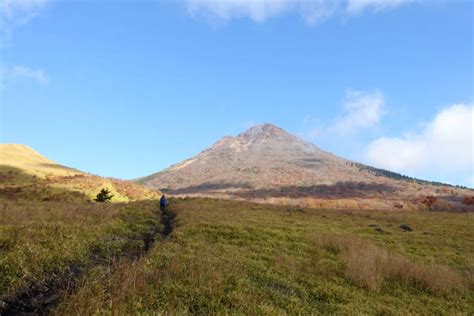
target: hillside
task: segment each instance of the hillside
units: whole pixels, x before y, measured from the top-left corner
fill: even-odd
[[[415,209],[424,207],[421,201],[431,195],[438,197],[437,207],[465,210],[471,209],[461,202],[466,195],[472,195],[474,191],[440,184],[410,179],[397,174],[367,166],[344,159],[324,151],[316,146],[271,124],[265,124],[254,127],[235,137],[224,137],[212,146],[194,157],[172,166],[160,172],[139,180],[144,185],[154,188],[158,188],[177,196],[208,196],[234,198],[275,203],[296,204],[307,206],[345,208],[350,207],[388,209],[399,208]]]
[[[136,183],[109,178],[103,178],[61,165],[45,157],[28,146],[16,144],[0,144],[0,197],[16,199],[28,199],[62,201],[80,200],[91,201],[102,188],[108,188],[114,195],[113,202],[122,202],[155,198],[159,195],[156,191],[144,188]]]
[[[25,145],[9,145],[1,144],[0,150],[0,315],[37,314],[45,315],[59,301],[61,292],[66,288],[73,286],[79,276],[89,269],[110,266],[111,262],[121,257],[136,258],[142,254],[160,234],[162,226],[157,215],[157,203],[155,199],[158,194],[135,183],[113,179],[106,179],[60,165],[42,155]],[[111,203],[94,203],[93,199],[101,188],[109,188],[114,195]]]
[[[323,315],[470,315],[474,307],[473,296],[474,283],[473,264],[474,218],[472,213],[383,212],[377,211],[308,209],[201,198],[181,200],[172,199],[169,209],[177,215],[178,223],[170,238],[158,243],[139,261],[121,261],[111,269],[93,270],[85,277],[76,291],[64,299],[56,312],[60,315],[80,314],[121,315]]]
[[[31,175],[35,175],[40,177],[44,177],[48,175],[61,176],[70,176],[84,174],[84,173],[78,170],[62,166],[38,153],[29,146],[18,144],[0,144],[0,165],[4,168],[7,166],[20,169],[24,172]]]

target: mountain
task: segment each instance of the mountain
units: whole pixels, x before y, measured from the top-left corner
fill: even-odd
[[[30,147],[26,145],[18,144],[0,144],[0,166],[20,169],[29,174],[39,176],[53,175],[60,176],[70,176],[84,174],[84,173],[78,170],[60,165],[40,154]]]
[[[79,170],[60,165],[37,152],[29,146],[18,144],[0,144],[0,198],[54,201],[91,201],[102,188],[108,188],[114,195],[113,202],[122,202],[155,198],[158,196],[158,192],[143,187],[133,182],[109,178],[104,178],[86,173]]]
[[[235,137],[227,136],[194,157],[172,166],[162,171],[139,180],[144,185],[176,195],[189,196],[211,196],[258,200],[269,202],[316,206],[341,207],[414,208],[420,206],[424,197],[431,195],[440,196],[442,200],[459,203],[462,196],[472,194],[472,190],[458,188],[437,183],[412,179],[399,174],[353,162],[331,154],[304,140],[272,124],[264,124],[253,127]]]

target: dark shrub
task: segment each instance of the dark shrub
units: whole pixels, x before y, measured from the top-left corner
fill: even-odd
[[[400,228],[405,231],[412,232],[413,230],[413,228],[408,224],[404,224],[400,225]]]
[[[115,195],[111,195],[109,190],[107,189],[102,189],[97,195],[96,199],[94,200],[97,202],[106,202],[110,201],[113,197]]]

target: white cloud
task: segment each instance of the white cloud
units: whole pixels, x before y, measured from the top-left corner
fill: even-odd
[[[229,0],[225,1],[215,0],[187,0],[187,6],[188,12],[192,15],[198,15],[213,16],[224,20],[228,20],[236,18],[249,17],[252,21],[260,23],[270,18],[290,12],[297,12],[305,19],[307,23],[312,24],[324,19],[332,14],[338,3],[337,1],[315,0]]]
[[[474,185],[471,181],[474,179],[474,105],[457,104],[442,109],[432,121],[428,123],[420,133],[403,135],[399,137],[383,137],[372,142],[368,147],[366,155],[366,161],[375,166],[403,173],[429,173],[441,176],[448,179],[462,179],[466,182]]]
[[[9,39],[12,30],[17,27],[25,24],[37,15],[43,7],[45,7],[50,0],[0,0],[0,28],[3,42]]]
[[[208,0],[188,0],[188,9],[191,14],[208,13],[222,19],[229,19],[238,17],[247,16],[254,21],[261,22],[270,17],[278,14],[287,9],[289,3],[288,1],[278,2],[263,0],[260,1],[244,0],[218,1]]]
[[[381,11],[395,8],[399,6],[409,4],[414,2],[414,0],[348,0],[346,9],[349,14],[354,15],[358,14],[365,10],[371,8],[375,11]]]
[[[350,90],[346,92],[346,96],[344,104],[344,115],[337,119],[330,129],[340,135],[346,135],[362,128],[368,128],[373,127],[378,124],[384,113],[384,97],[382,93],[378,91],[372,92],[368,92]]]
[[[19,78],[24,78],[31,79],[39,83],[44,84],[48,83],[49,81],[48,77],[43,69],[35,69],[29,68],[25,66],[20,65],[16,65],[12,67],[11,71],[11,75],[14,79]]]
[[[308,115],[303,120],[301,136],[311,141],[321,141],[325,139],[332,139],[337,136],[339,143],[348,136],[355,136],[362,130],[375,128],[383,117],[385,113],[385,103],[383,93],[377,90],[373,91],[365,91],[347,90],[343,104],[343,112],[328,123],[318,118]]]
[[[0,82],[2,86],[8,83],[13,82],[17,82],[21,80],[31,80],[37,83],[41,84],[45,84],[49,83],[49,79],[46,73],[43,69],[35,69],[27,67],[23,65],[15,65],[10,67],[0,67]]]
[[[0,0],[0,8],[3,15],[10,17],[17,15],[20,13],[30,13],[35,10],[45,5],[49,0]]]
[[[377,90],[373,91],[367,91],[347,90],[342,107],[343,108],[340,115],[328,120],[308,115],[303,120],[301,137],[318,143],[330,140],[334,141],[337,136],[337,141],[340,146],[343,144],[350,144],[354,145],[354,141],[360,134],[364,130],[372,130],[376,128],[386,113],[384,96],[382,92]]]
[[[295,13],[300,15],[309,24],[315,24],[338,14],[356,15],[368,8],[372,8],[377,11],[392,9],[398,6],[412,2],[411,0],[224,0],[186,0],[186,5],[188,12],[192,15],[201,15],[215,17],[224,20],[229,20],[237,18],[248,18],[255,22],[260,23],[277,16],[289,13]]]

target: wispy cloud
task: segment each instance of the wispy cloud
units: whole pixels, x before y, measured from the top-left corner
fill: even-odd
[[[36,83],[44,85],[49,83],[49,77],[43,69],[38,69],[30,68],[26,66],[22,65],[13,65],[15,66],[6,67],[4,66],[0,67],[0,83],[2,87],[10,83],[26,80],[32,81]]]
[[[11,32],[16,28],[20,26],[25,24],[35,17],[51,0],[0,0],[0,36],[2,37],[3,47],[7,41],[8,42],[11,36]]]
[[[416,2],[416,0],[348,0],[346,10],[348,14],[355,15],[360,14],[363,10],[371,9],[377,12],[392,9],[402,5],[410,4]]]
[[[370,92],[350,90],[346,92],[344,104],[344,113],[341,117],[337,118],[330,128],[330,130],[342,136],[346,135],[360,129],[371,128],[378,124],[384,113],[384,107],[385,103],[383,94],[379,91]]]
[[[385,102],[383,93],[377,90],[373,91],[369,91],[347,90],[345,96],[341,109],[341,114],[326,122],[308,115],[303,119],[303,137],[313,141],[323,138],[344,137],[349,135],[354,136],[360,132],[377,126],[385,113]]]
[[[21,78],[25,78],[33,80],[41,84],[45,84],[49,82],[49,78],[48,77],[43,69],[35,69],[29,68],[25,66],[20,65],[16,65],[12,67],[11,72],[11,76],[15,79]]]
[[[186,0],[186,6],[187,10],[191,15],[196,16],[214,17],[223,20],[229,20],[239,18],[248,18],[257,23],[261,23],[271,18],[290,13],[298,14],[310,25],[316,24],[329,18],[334,16],[341,15],[353,16],[359,14],[367,9],[373,9],[377,12],[398,7],[399,6],[413,2],[412,0],[228,0],[224,1],[220,0]]]
[[[441,175],[447,178],[464,178],[466,182],[474,186],[474,172],[474,105],[456,104],[445,108],[438,112],[432,121],[425,125],[424,129],[418,133],[402,135],[398,137],[384,137],[377,139],[369,144],[366,154],[366,161],[378,167],[384,168],[403,173],[423,172]]]

